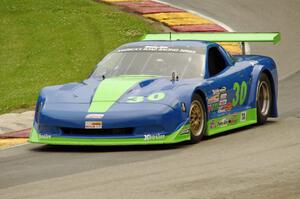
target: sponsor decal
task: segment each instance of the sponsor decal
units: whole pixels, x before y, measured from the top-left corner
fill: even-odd
[[[222,119],[218,121],[218,126],[221,127],[226,127],[228,124],[229,120],[225,117],[226,118],[222,118]]]
[[[216,127],[216,124],[214,120],[211,120],[210,127],[211,129]]]
[[[102,121],[86,121],[85,124],[85,129],[101,129],[102,127]]]
[[[219,93],[218,95],[214,95],[210,98],[208,100],[208,104],[211,104],[219,102]]]
[[[253,108],[249,109],[222,116],[223,117],[218,117],[210,119],[207,124],[207,133],[208,135],[212,135],[218,133],[238,127],[256,123],[257,119],[256,112],[256,108]],[[245,120],[246,121],[241,121],[241,120]]]
[[[180,48],[176,48],[168,46],[146,46],[144,47],[134,47],[122,49],[118,50],[119,53],[126,52],[166,52],[183,53],[188,53],[195,54],[196,52],[195,50]]]
[[[219,103],[215,103],[208,105],[208,111],[213,112],[213,111],[217,111],[219,107]]]
[[[50,139],[52,136],[48,134],[40,134],[39,137],[43,139]]]
[[[241,112],[240,119],[241,122],[245,122],[247,119],[247,112]]]
[[[225,110],[228,111],[230,111],[232,108],[233,107],[231,102],[228,102],[225,106]]]
[[[220,106],[218,110],[218,113],[222,113],[226,112],[225,106]]]
[[[227,93],[223,93],[220,95],[220,99],[222,99],[220,100],[227,99]]]
[[[187,128],[183,129],[180,133],[180,135],[185,134],[191,133],[190,132],[190,128]]]
[[[217,111],[218,113],[222,113],[226,112],[231,111],[233,107],[237,106],[241,106],[245,104],[247,98],[248,86],[245,80],[240,83],[236,81],[233,85],[234,96],[232,98],[231,94],[230,97],[226,87],[223,87],[219,89],[213,89],[212,91],[212,95],[208,100],[208,110],[209,112],[213,112]],[[245,121],[246,119],[241,118],[241,121]],[[219,103],[216,106],[215,103]]]
[[[161,140],[165,138],[165,135],[159,133],[157,134],[148,134],[144,135],[144,139],[145,141],[156,140]]]
[[[212,111],[212,107],[209,103],[207,106],[208,108],[208,112],[211,112]]]
[[[225,100],[220,101],[219,106],[218,113],[223,113],[227,111],[231,111],[232,107],[233,107],[231,102],[227,102],[227,99]]]
[[[219,102],[219,106],[223,106],[227,104],[227,99],[224,99]]]
[[[229,124],[232,125],[236,124],[238,120],[238,114],[236,113],[229,115]]]
[[[236,113],[232,114],[231,114],[224,117],[218,120],[217,118],[216,121],[217,119],[217,123],[215,120],[211,120],[209,128],[212,129],[218,127],[223,128],[221,127],[226,127],[230,125],[234,125],[237,124],[238,120],[238,116],[240,116]]]
[[[142,48],[125,48],[127,49],[122,49],[118,50],[119,53],[124,52],[132,52],[141,51],[144,49]]]
[[[222,113],[227,111],[226,106],[226,105],[228,101],[227,96],[228,96],[227,92],[227,88],[225,87],[223,87],[219,89],[213,89],[212,92],[213,95],[208,99],[208,111],[211,112],[215,112]]]
[[[177,52],[180,50],[177,48],[171,48],[168,46],[146,46],[142,49],[145,51],[151,51],[166,52]]]
[[[225,88],[227,87],[223,87],[219,89],[214,89],[212,90],[213,94],[214,95],[218,95],[222,93],[225,93],[227,89]]]
[[[88,114],[88,116],[87,114],[85,118],[88,119],[102,119],[104,116],[104,114]]]

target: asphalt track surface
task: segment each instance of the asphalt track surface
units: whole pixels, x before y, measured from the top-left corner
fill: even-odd
[[[169,0],[171,3],[200,12],[223,22],[237,31],[281,31],[283,39],[279,46],[256,44],[251,45],[252,53],[263,54],[274,57],[279,66],[280,88],[279,106],[281,118],[269,121],[265,126],[254,126],[237,130],[207,139],[196,145],[155,146],[147,147],[56,147],[33,145],[27,145],[0,151],[0,198],[116,198],[300,198],[300,108],[299,101],[300,75],[298,63],[300,38],[299,34],[300,30],[299,22],[300,18],[300,1],[283,0],[279,1],[263,0],[254,0],[250,1],[240,0]]]

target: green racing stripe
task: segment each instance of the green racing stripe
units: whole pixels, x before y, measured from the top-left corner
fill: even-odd
[[[88,112],[94,113],[96,112],[100,112],[102,113],[107,111],[122,95],[132,87],[141,81],[152,78],[158,77],[159,76],[143,75],[129,75],[123,76],[124,75],[116,77],[110,78],[108,78],[102,81],[101,82],[96,90],[89,108]]]

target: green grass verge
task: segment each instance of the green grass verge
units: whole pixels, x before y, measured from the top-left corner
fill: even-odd
[[[0,109],[0,113],[4,113],[15,109],[33,107],[39,91],[42,87],[50,85],[62,84],[68,82],[80,81],[86,78],[96,64],[109,52],[113,49],[124,43],[136,40],[143,34],[156,31],[153,27],[137,16],[123,12],[116,8],[102,3],[97,3],[90,0],[47,0],[43,1],[33,0],[0,0],[0,7]]]

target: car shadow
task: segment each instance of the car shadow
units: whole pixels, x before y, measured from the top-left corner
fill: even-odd
[[[32,148],[31,151],[38,152],[70,152],[79,153],[77,152],[84,153],[111,152],[140,151],[160,151],[173,150],[181,148],[182,148],[189,145],[186,145],[178,143],[178,144],[155,145],[140,145],[120,146],[71,146],[65,145],[67,146],[57,145],[44,145]]]

